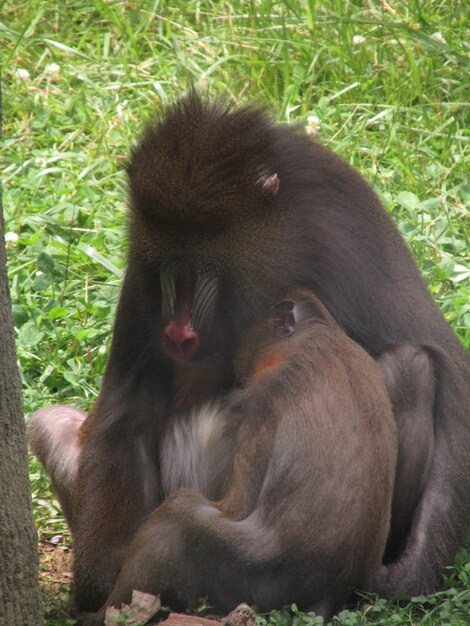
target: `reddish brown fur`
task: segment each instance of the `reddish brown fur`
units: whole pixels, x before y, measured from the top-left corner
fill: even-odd
[[[260,354],[258,360],[253,365],[253,367],[247,379],[246,384],[251,385],[258,383],[266,376],[271,374],[286,362],[290,355],[290,351],[283,347],[273,347]]]

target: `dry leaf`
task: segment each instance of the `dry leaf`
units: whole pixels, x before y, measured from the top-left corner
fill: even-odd
[[[170,613],[168,619],[163,622],[162,625],[167,626],[220,626],[220,621],[218,621],[207,618],[184,614]]]
[[[247,604],[243,603],[237,607],[226,617],[221,621],[221,626],[255,626],[255,615],[253,611]]]
[[[131,614],[126,620],[126,626],[134,626],[140,624],[145,624],[161,608],[160,597],[156,596],[136,590],[132,592],[132,599],[130,605],[124,605],[119,609],[112,607],[106,608],[105,622],[105,626],[116,626],[116,618],[125,612],[131,612]]]

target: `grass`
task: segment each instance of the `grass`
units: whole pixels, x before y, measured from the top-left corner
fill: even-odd
[[[66,401],[88,408],[96,396],[104,367],[125,258],[125,184],[122,165],[137,134],[152,113],[193,83],[212,94],[227,93],[239,101],[253,100],[265,103],[278,119],[306,124],[310,115],[319,119],[321,140],[358,168],[377,189],[411,248],[435,299],[464,344],[470,348],[470,293],[468,156],[469,107],[465,91],[469,81],[468,48],[465,44],[468,8],[463,0],[358,1],[330,0],[188,1],[30,0],[21,3],[0,1],[0,29],[4,98],[4,136],[2,158],[6,230],[13,234],[8,244],[9,268],[26,413],[50,402]],[[336,617],[334,624],[470,624],[470,555],[463,551],[448,573],[446,590],[428,599],[418,598],[398,604],[368,598]],[[30,469],[36,519],[44,546],[59,545],[66,552],[70,537],[41,467],[32,459]],[[59,576],[59,591],[48,582],[55,568],[42,558],[48,625],[66,623],[67,613],[63,600],[69,586],[68,579]],[[290,623],[300,626],[319,623],[315,617],[293,610],[260,618],[268,626]]]

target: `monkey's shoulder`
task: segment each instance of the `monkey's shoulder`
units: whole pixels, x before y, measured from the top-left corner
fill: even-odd
[[[278,375],[290,378],[289,371],[294,377],[298,373],[302,373],[302,377],[324,378],[334,379],[333,372],[340,371],[353,371],[362,377],[365,368],[366,372],[371,374],[375,380],[379,370],[373,358],[358,344],[346,335],[344,331],[335,323],[308,320],[300,324],[292,335],[272,342],[256,353],[252,360],[249,374],[245,378],[246,386],[260,383]]]

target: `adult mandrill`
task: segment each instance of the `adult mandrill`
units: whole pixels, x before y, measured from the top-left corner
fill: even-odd
[[[211,435],[211,407],[237,387],[233,363],[246,329],[264,318],[269,308],[294,286],[314,291],[348,335],[378,359],[383,369],[398,428],[399,446],[391,526],[385,561],[372,586],[385,595],[426,593],[436,588],[443,567],[450,562],[468,529],[470,514],[470,368],[468,356],[431,299],[408,250],[371,189],[358,174],[330,152],[291,128],[275,126],[262,111],[252,108],[233,109],[221,103],[208,104],[192,94],[172,107],[145,133],[129,164],[130,210],[129,262],[116,320],[111,352],[100,396],[80,431],[80,460],[75,492],[67,504],[75,539],[75,592],[80,610],[96,610],[106,600],[120,572],[129,543],[147,517],[173,489],[190,481],[195,469],[186,459],[201,437]],[[75,480],[65,461],[77,453],[76,442],[63,421],[54,429],[53,415],[58,409],[46,409],[32,431],[32,442],[64,492]],[[217,478],[207,497],[217,497]],[[190,431],[177,425],[196,420]],[[175,471],[186,478],[174,483]]]
[[[389,527],[397,447],[395,423],[385,384],[378,365],[360,346],[347,337],[317,298],[307,291],[298,289],[272,308],[265,317],[246,332],[234,360],[235,375],[242,387],[197,412],[174,414],[160,442],[160,470],[165,500],[155,508],[131,542],[121,571],[106,605],[129,603],[133,588],[161,595],[164,602],[183,607],[194,606],[202,595],[219,611],[228,611],[244,600],[265,611],[294,602],[328,618],[344,604],[354,588],[366,588],[381,564]],[[85,617],[82,624],[103,624],[106,606],[98,614]],[[392,376],[403,376],[398,370]]]

